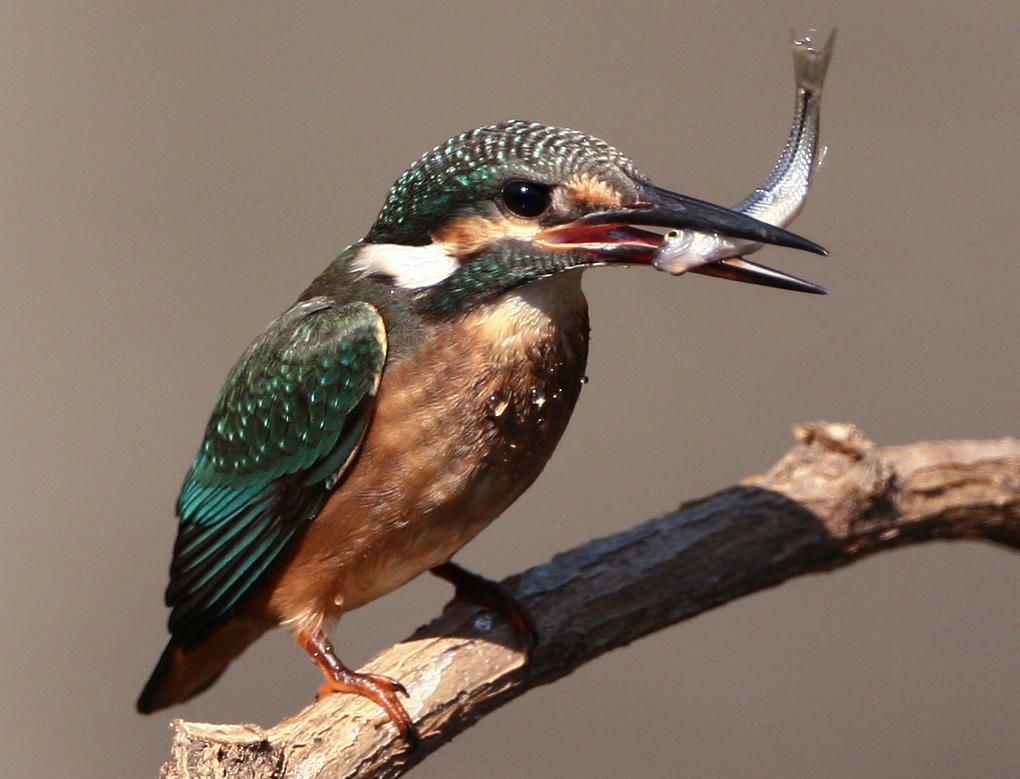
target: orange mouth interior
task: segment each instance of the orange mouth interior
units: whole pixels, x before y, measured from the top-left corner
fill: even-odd
[[[550,249],[586,251],[601,257],[610,256],[626,261],[651,263],[653,252],[662,244],[663,235],[624,224],[588,225],[574,222],[544,230],[535,237],[534,243]]]

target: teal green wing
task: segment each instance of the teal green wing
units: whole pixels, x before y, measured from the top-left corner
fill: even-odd
[[[203,443],[186,478],[176,507],[180,522],[166,594],[172,640],[186,651],[202,643],[235,614],[284,553],[296,542],[321,508],[356,452],[370,418],[386,355],[386,333],[379,312],[366,302],[337,305],[322,297],[297,303],[251,345],[230,374],[209,421]]]

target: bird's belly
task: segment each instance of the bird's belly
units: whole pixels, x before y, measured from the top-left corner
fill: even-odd
[[[578,397],[587,355],[587,310],[574,273],[529,286],[461,319],[436,325],[422,349],[386,367],[373,418],[356,461],[303,538],[291,563],[285,566],[271,594],[270,609],[278,619],[300,629],[320,624],[389,592],[423,572],[446,561],[517,498],[539,475],[561,436]]]

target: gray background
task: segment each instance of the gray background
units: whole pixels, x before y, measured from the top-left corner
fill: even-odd
[[[661,186],[732,204],[764,179],[786,136],[792,100],[788,28],[839,24],[840,36],[824,103],[823,140],[830,152],[797,229],[831,249],[830,260],[769,248],[760,259],[831,287],[828,299],[642,270],[598,270],[585,278],[594,320],[590,382],[556,457],[534,488],[458,558],[495,578],[545,560],[556,551],[624,527],[769,466],[789,445],[791,424],[818,419],[856,422],[878,443],[1017,434],[1017,394],[1018,52],[1020,5],[1014,2],[691,2],[679,3],[350,4],[210,3],[6,3],[0,10],[0,328],[0,609],[0,755],[7,777],[153,777],[169,749],[168,716],[272,724],[312,700],[319,673],[283,633],[262,640],[206,695],[169,713],[140,718],[132,705],[165,636],[161,597],[175,525],[171,509],[223,377],[241,350],[347,244],[365,233],[392,182],[421,152],[465,129],[516,116],[585,130],[618,146]],[[1001,548],[961,542],[890,553],[834,574],[801,579],[636,643],[494,714],[419,768],[416,776],[1016,777],[1020,760],[1019,559]],[[439,612],[449,588],[429,577],[346,618],[334,633],[344,659],[357,665]]]

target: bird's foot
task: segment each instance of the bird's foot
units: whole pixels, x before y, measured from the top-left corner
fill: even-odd
[[[381,675],[355,672],[347,668],[339,661],[329,640],[321,630],[298,635],[298,641],[321,670],[326,680],[319,688],[317,698],[333,693],[350,693],[366,697],[382,707],[402,737],[413,750],[420,742],[419,732],[397,695],[408,696],[407,690],[399,682]]]
[[[319,688],[317,698],[332,693],[350,693],[360,695],[368,698],[383,708],[391,721],[412,748],[416,747],[420,740],[417,729],[397,695],[407,697],[408,693],[402,684],[385,676],[355,672],[343,667],[336,676],[329,677]]]
[[[524,652],[529,658],[539,641],[539,634],[533,617],[514,595],[499,583],[472,572],[451,561],[430,569],[433,574],[455,585],[455,596],[444,606],[444,611],[463,601],[474,603],[497,613],[508,622],[517,640],[524,645]]]

